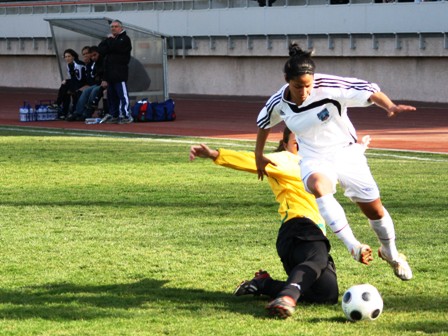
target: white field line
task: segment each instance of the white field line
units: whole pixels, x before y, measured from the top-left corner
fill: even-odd
[[[237,139],[211,138],[184,136],[180,137],[176,140],[176,136],[150,134],[128,133],[124,134],[136,135],[154,136],[158,138],[119,136],[121,135],[104,132],[93,132],[93,133],[82,131],[71,131],[52,129],[33,129],[9,127],[0,127],[0,130],[16,131],[33,133],[54,134],[73,136],[106,137],[109,138],[137,140],[152,142],[179,143],[192,145],[192,139],[198,139],[193,143],[197,144],[203,142],[197,140],[202,138],[204,143],[209,142],[217,143],[223,147],[241,147],[250,149],[254,149],[254,144],[252,145],[234,142],[245,142],[251,140]],[[448,162],[448,159],[444,159],[424,158],[413,156],[397,154],[381,153],[375,153],[367,152],[366,155],[369,156],[390,157],[402,159],[432,162]],[[418,153],[425,154],[425,153],[446,155],[446,153],[439,153],[405,150],[371,148],[380,151],[392,151],[408,153]],[[221,142],[224,140],[229,141],[229,140],[234,141],[229,143]]]
[[[366,152],[366,156],[372,156],[389,157],[412,160],[420,161],[437,162],[448,162],[448,159],[442,159],[424,158],[411,156],[395,154],[379,153],[374,153]],[[429,153],[429,152],[408,151],[400,150],[400,152],[424,153]],[[430,153],[432,154],[446,154],[444,153]],[[377,150],[385,150],[383,149],[374,149]],[[388,149],[387,149],[387,151],[393,151]]]
[[[159,142],[176,143],[194,144],[210,142],[219,142],[219,145],[224,146],[255,148],[255,140],[253,145],[246,144],[242,142],[249,142],[250,140],[243,139],[219,138],[188,136],[165,135],[146,133],[140,133],[120,132],[127,135],[120,136],[116,133],[108,132],[98,132],[96,131],[92,133],[87,131],[80,130],[72,131],[53,129],[38,129],[26,128],[4,127],[0,126],[0,130],[13,131],[17,131],[27,133],[39,133],[43,134],[75,136],[94,137],[100,137],[120,139],[124,139]],[[240,144],[234,143],[224,143],[219,140],[241,142]],[[139,134],[145,137],[138,137]],[[131,137],[129,135],[138,135]],[[199,140],[203,138],[203,142]],[[150,138],[152,137],[158,137],[156,138]]]

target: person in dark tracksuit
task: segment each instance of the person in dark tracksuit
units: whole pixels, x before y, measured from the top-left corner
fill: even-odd
[[[64,59],[67,64],[67,72],[68,78],[63,80],[59,89],[55,105],[60,110],[59,115],[59,119],[65,119],[69,112],[71,105],[73,110],[75,108],[79,94],[79,89],[84,85],[86,76],[85,69],[85,65],[80,61],[77,53],[72,49],[66,49],[64,52]]]
[[[101,86],[103,73],[102,68],[102,58],[96,45],[89,48],[90,60],[86,64],[86,85],[82,89],[82,93],[78,100],[75,111],[71,118],[68,118],[69,121],[83,121],[87,118],[91,118],[94,113],[99,101],[103,95],[103,89]],[[102,107],[106,108],[105,103]]]
[[[105,115],[100,123],[121,123],[119,124],[131,123],[133,120],[129,112],[130,106],[127,83],[129,71],[129,64],[131,57],[132,43],[126,32],[123,28],[121,21],[117,20],[113,20],[110,25],[111,29],[111,34],[98,45],[99,51],[104,58],[104,82],[102,86],[107,86],[107,95],[109,107],[109,114]]]

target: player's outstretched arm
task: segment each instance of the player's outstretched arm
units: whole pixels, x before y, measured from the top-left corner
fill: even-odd
[[[263,180],[264,176],[268,176],[266,170],[266,166],[269,164],[276,166],[276,164],[264,156],[264,149],[268,136],[270,132],[270,129],[263,129],[259,128],[257,134],[256,146],[255,151],[255,159],[257,170],[258,179]]]
[[[205,144],[191,146],[190,151],[190,157],[189,155],[191,161],[198,157],[212,159],[214,163],[218,165],[236,170],[257,174],[257,168],[255,164],[255,157],[253,152],[241,151],[237,151],[220,148],[219,150],[215,150],[211,149]],[[270,174],[276,175],[277,170],[271,169]]]
[[[413,106],[407,105],[397,105],[393,102],[391,100],[387,95],[380,91],[375,93],[370,96],[370,101],[387,111],[388,115],[388,117],[393,117],[400,113],[405,112],[414,111],[417,109]]]
[[[191,162],[192,161],[197,157],[204,158],[208,158],[214,160],[218,157],[219,153],[217,150],[213,150],[209,148],[206,144],[202,144],[198,145],[194,145],[192,147],[191,145],[189,158]]]

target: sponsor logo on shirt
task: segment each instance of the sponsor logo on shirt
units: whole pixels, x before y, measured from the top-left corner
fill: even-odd
[[[374,188],[366,187],[368,188],[363,188],[360,190],[366,191],[364,192],[369,192],[374,190]]]
[[[329,120],[330,115],[329,111],[326,109],[323,110],[317,114],[317,117],[323,122],[327,120],[328,118]]]

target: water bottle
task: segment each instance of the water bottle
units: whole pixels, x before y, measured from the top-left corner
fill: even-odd
[[[48,106],[46,105],[42,105],[41,108],[42,108],[43,120],[48,121],[49,119]]]
[[[86,118],[85,120],[85,124],[99,124],[99,123],[101,120],[101,118]]]
[[[26,107],[28,111],[28,121],[36,121],[36,115],[34,110],[29,103]]]
[[[36,113],[36,119],[37,121],[41,121],[45,120],[42,118],[44,117],[43,114],[43,110],[41,105],[36,105],[35,109]]]
[[[26,102],[24,102],[23,107],[22,105],[19,109],[19,120],[22,122],[26,122],[28,118],[28,111],[26,107]]]

